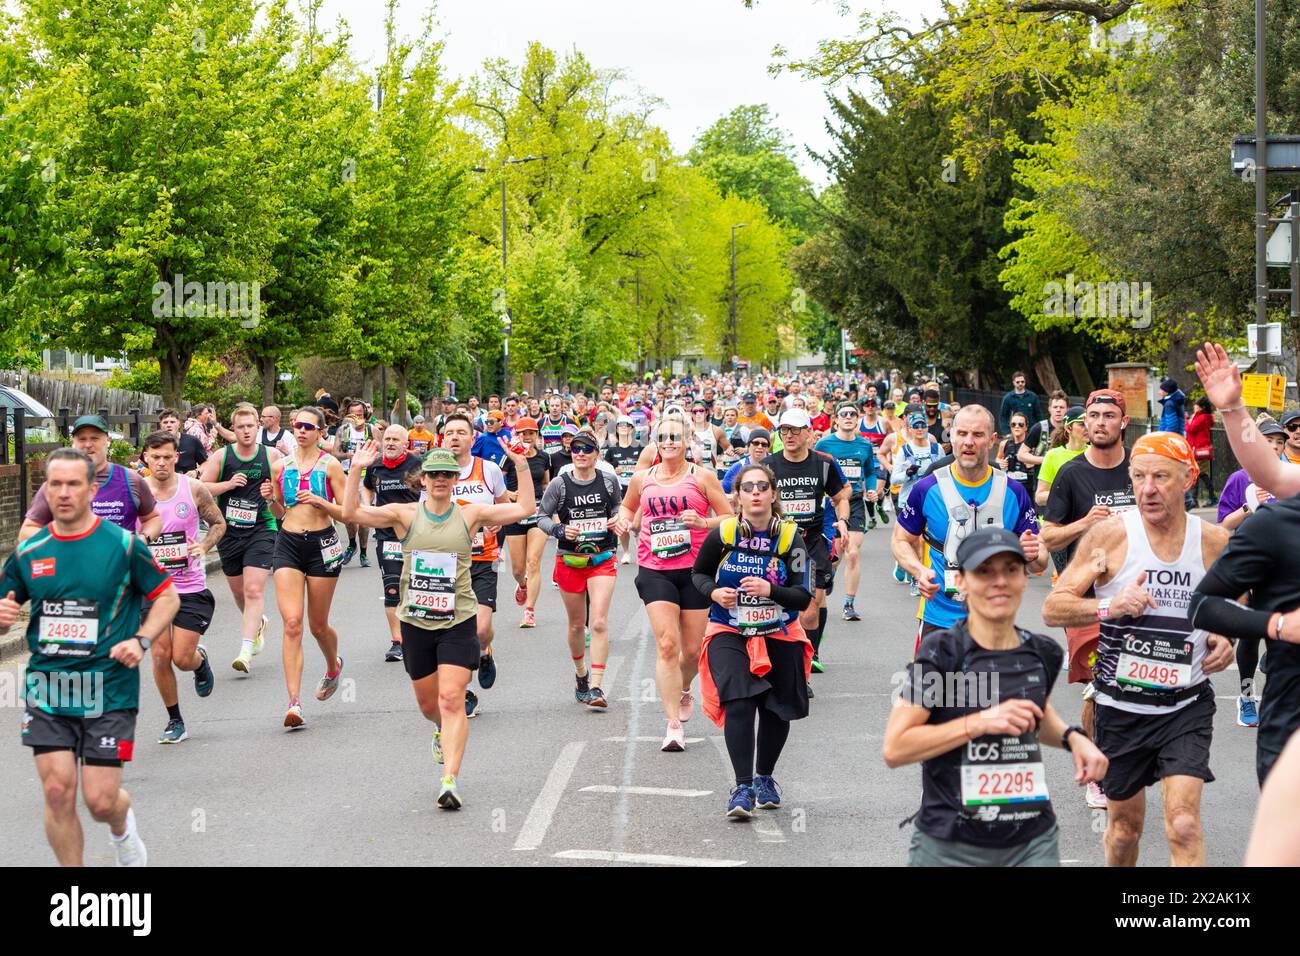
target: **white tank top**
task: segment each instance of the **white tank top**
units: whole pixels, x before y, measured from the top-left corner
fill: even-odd
[[[1195,696],[1176,703],[1163,703],[1144,687],[1168,687],[1173,670],[1177,672],[1176,688],[1197,687],[1207,679],[1202,667],[1206,651],[1206,631],[1192,628],[1187,615],[1191,595],[1206,573],[1202,548],[1202,520],[1188,515],[1182,551],[1174,562],[1163,562],[1152,550],[1139,509],[1121,512],[1127,538],[1127,552],[1122,568],[1108,583],[1094,587],[1098,598],[1112,598],[1146,571],[1144,586],[1157,605],[1137,618],[1125,618],[1121,624],[1109,619],[1102,622],[1096,678],[1097,703],[1137,714],[1167,714],[1193,703]],[[1146,646],[1157,641],[1191,644],[1189,660],[1153,663],[1144,653]]]
[[[700,460],[696,463],[710,468],[716,459],[717,451],[717,442],[711,425],[703,430],[693,430],[693,439],[700,444]]]

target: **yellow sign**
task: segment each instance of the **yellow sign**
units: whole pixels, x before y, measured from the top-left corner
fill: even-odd
[[[1258,408],[1266,408],[1272,411],[1281,411],[1284,406],[1285,377],[1280,375],[1247,374],[1243,376],[1243,389],[1242,398],[1245,405]]]

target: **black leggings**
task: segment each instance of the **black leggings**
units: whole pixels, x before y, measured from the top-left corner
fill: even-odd
[[[1240,679],[1243,683],[1254,679],[1259,659],[1259,646],[1261,638],[1244,638],[1237,641],[1235,656],[1240,674]]]
[[[724,705],[725,715],[724,734],[726,746],[734,771],[737,785],[751,785],[756,768],[759,775],[771,775],[789,734],[791,722],[779,718],[762,706],[770,690],[758,696],[730,701]],[[755,756],[755,723],[757,723],[757,762]]]

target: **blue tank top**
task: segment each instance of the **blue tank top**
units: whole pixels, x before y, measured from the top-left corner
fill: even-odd
[[[301,490],[310,492],[330,502],[335,500],[327,477],[326,468],[331,456],[327,454],[321,454],[309,472],[305,475],[301,474],[295,461],[291,457],[287,462],[281,474],[281,489],[286,509],[297,504],[298,494]]]

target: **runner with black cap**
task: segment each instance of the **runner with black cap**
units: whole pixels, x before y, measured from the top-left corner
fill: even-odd
[[[770,431],[774,430],[774,425],[772,421],[764,411],[758,409],[757,402],[757,395],[752,391],[746,391],[741,396],[738,412],[738,425],[749,428],[760,427]]]
[[[1095,676],[1095,741],[1110,762],[1102,783],[1108,808],[1104,845],[1108,866],[1135,866],[1145,819],[1145,788],[1160,781],[1165,825],[1173,866],[1201,866],[1206,862],[1200,808],[1203,785],[1216,779],[1208,766],[1215,707],[1214,688],[1207,676],[1227,667],[1235,657],[1231,642],[1194,625],[1187,617],[1194,591],[1229,540],[1227,531],[1184,512],[1184,495],[1195,483],[1198,468],[1192,448],[1182,435],[1153,431],[1136,440],[1130,458],[1131,481],[1138,505],[1097,523],[1082,536],[1077,552],[1043,606],[1043,619],[1048,625],[1078,627],[1098,623],[1100,638]]]
[[[879,477],[873,444],[858,432],[859,416],[857,407],[851,402],[843,402],[836,411],[835,432],[816,442],[816,450],[831,455],[848,481],[851,489],[847,539],[842,554],[844,565],[846,595],[843,602],[842,615],[845,621],[862,620],[854,605],[860,581],[860,550],[863,537],[868,528],[866,511],[873,509],[883,490],[883,480]],[[875,527],[875,516],[872,512],[870,527]]]
[[[1042,745],[1062,747],[1072,754],[1077,785],[1102,778],[1108,760],[1079,727],[1067,725],[1049,701],[1064,656],[1055,639],[1016,627],[1016,618],[1028,585],[1027,555],[1017,534],[996,526],[975,529],[958,544],[952,572],[967,614],[964,620],[925,635],[895,702],[884,734],[883,757],[890,768],[922,762],[922,803],[915,822],[908,862],[912,866],[1059,866],[1058,832],[1042,755]]]
[[[745,447],[747,454],[730,467],[723,477],[721,482],[723,490],[730,495],[733,491],[734,484],[741,469],[751,463],[761,463],[769,453],[773,438],[766,428],[756,427],[749,431]]]

